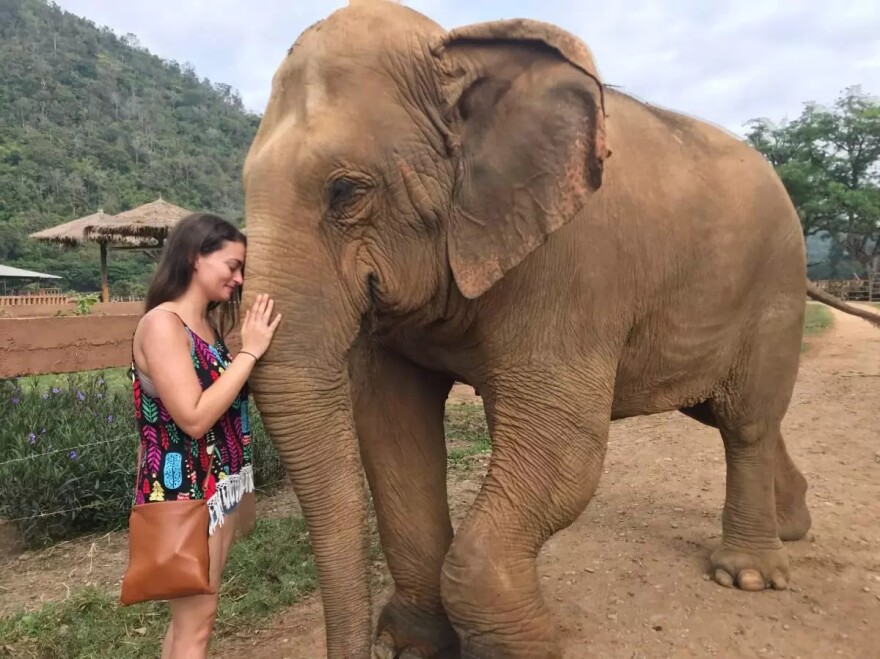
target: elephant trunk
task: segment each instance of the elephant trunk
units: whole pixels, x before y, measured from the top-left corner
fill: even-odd
[[[292,479],[295,492],[307,522],[318,571],[324,609],[328,657],[369,657],[371,628],[367,567],[366,522],[367,516],[355,436],[352,427],[347,379],[333,372],[320,373],[288,363],[262,366],[253,380],[255,397],[267,431]]]
[[[268,350],[252,373],[250,386],[267,431],[290,476],[308,527],[317,567],[324,610],[327,657],[356,658],[371,656],[371,617],[367,564],[367,512],[364,487],[354,426],[346,355],[359,330],[359,314],[346,297],[331,265],[315,256],[321,254],[314,241],[297,240],[297,247],[285,247],[283,253],[274,242],[260,235],[260,222],[249,222],[248,248],[244,308],[248,309],[257,293],[269,293],[283,318]]]

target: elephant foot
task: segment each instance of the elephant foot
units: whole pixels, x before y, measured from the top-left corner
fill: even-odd
[[[389,632],[384,632],[375,640],[373,651],[373,659],[426,659],[445,655],[439,655],[423,648],[416,648],[411,646],[403,648],[399,648],[393,636]],[[446,655],[451,659],[456,655]]]
[[[758,551],[721,547],[711,555],[711,564],[715,580],[724,587],[735,587],[747,591],[760,591],[770,587],[777,590],[783,590],[787,588],[789,577],[789,562],[786,548]]]
[[[460,658],[459,640],[445,613],[427,613],[404,604],[396,594],[384,607],[378,622],[373,654],[375,659],[456,659]]]

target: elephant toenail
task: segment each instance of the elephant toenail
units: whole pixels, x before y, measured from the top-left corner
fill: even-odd
[[[772,585],[774,589],[779,590],[783,590],[787,589],[787,578],[782,573],[776,572],[773,576],[771,580]]]
[[[394,641],[387,632],[383,632],[376,640],[373,649],[373,659],[395,659],[396,654]]]
[[[763,577],[758,571],[751,569],[747,569],[740,572],[738,578],[738,582],[740,589],[747,591],[759,591],[765,589],[765,581]]]
[[[729,588],[733,586],[733,579],[729,573],[722,569],[717,569],[715,572],[715,578],[716,582],[725,587]]]

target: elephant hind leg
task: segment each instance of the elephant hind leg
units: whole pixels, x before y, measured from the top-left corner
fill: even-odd
[[[787,450],[781,433],[778,439],[774,464],[774,482],[777,522],[780,540],[791,541],[802,539],[811,528],[811,518],[806,502],[807,481],[794,463]],[[705,425],[715,428],[719,427],[710,400],[693,406],[679,410],[685,415]]]
[[[802,539],[807,533],[811,526],[811,517],[806,503],[807,481],[803,475],[795,465],[787,451],[784,441],[780,435],[777,445],[775,460],[775,479],[774,483],[778,529],[780,539],[784,541],[793,541]]]
[[[779,536],[790,536],[792,529],[779,526],[780,507],[784,518],[797,509],[805,488],[798,492],[799,474],[787,454],[781,432],[782,422],[789,406],[796,379],[802,329],[802,314],[776,307],[773,315],[760,324],[760,333],[752,336],[741,352],[742,360],[737,364],[711,401],[712,410],[724,442],[727,472],[725,501],[722,518],[722,545],[711,557],[716,580],[727,586],[737,585],[743,590],[761,590],[770,585],[776,589],[786,588],[789,575],[788,554]]]
[[[727,425],[722,422],[721,434],[724,440],[727,468],[726,494],[722,518],[722,545],[710,557],[716,581],[725,586],[735,585],[744,590],[763,590],[769,584],[778,589],[785,589],[789,576],[789,565],[787,553],[779,537],[774,490],[774,458],[781,436],[777,422],[761,420]]]

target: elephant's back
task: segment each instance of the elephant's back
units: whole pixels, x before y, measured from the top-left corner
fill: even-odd
[[[611,89],[606,102],[608,141],[613,155],[607,160],[601,200],[596,204],[604,211],[616,214],[621,240],[644,245],[651,253],[641,255],[659,273],[669,264],[714,267],[726,267],[729,273],[755,272],[755,265],[773,263],[773,268],[794,270],[797,277],[803,276],[803,239],[799,218],[781,180],[762,154],[730,132],[701,120],[643,103]],[[735,277],[724,277],[734,287],[744,284]],[[717,291],[729,296],[737,291]]]
[[[792,322],[802,313],[805,290],[805,259],[803,238],[798,217],[781,181],[761,154],[729,132],[685,115],[649,106],[613,91],[608,97],[608,143],[614,154],[608,160],[601,201],[596,205],[614,218],[607,226],[616,228],[616,271],[627,274],[618,289],[626,294],[627,311],[631,314],[627,348],[621,360],[615,411],[625,417],[633,411],[676,409],[681,400],[699,400],[731,367],[741,350],[742,338],[772,314],[787,316],[774,322]],[[589,216],[583,215],[581,233],[588,235]],[[684,383],[671,374],[689,374]]]

